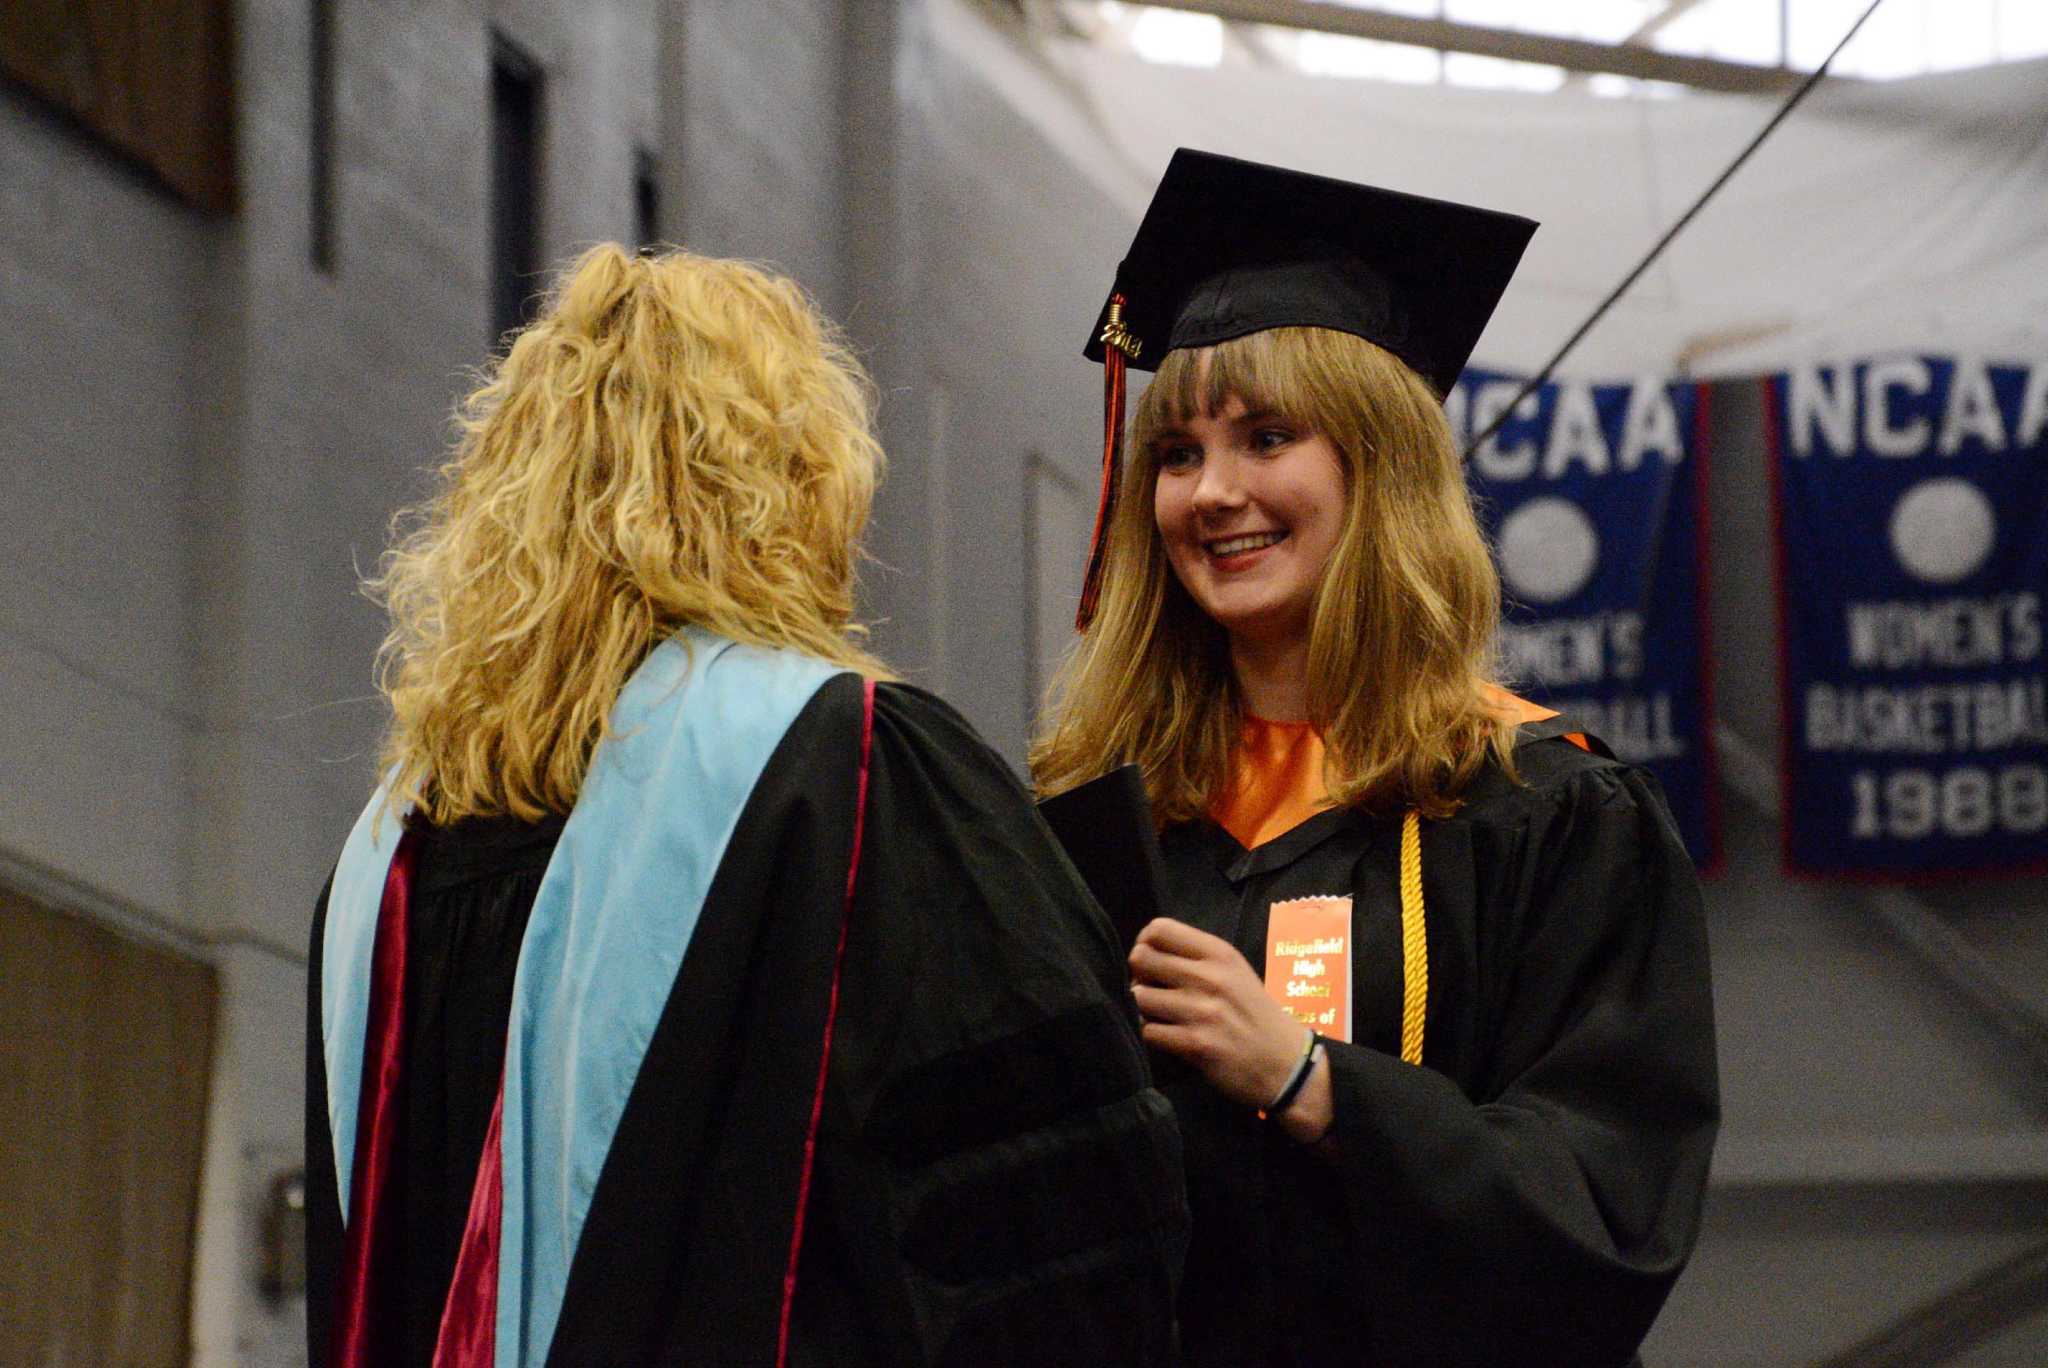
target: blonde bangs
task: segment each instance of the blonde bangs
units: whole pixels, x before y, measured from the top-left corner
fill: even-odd
[[[873,675],[886,673],[860,646],[864,630],[853,622],[858,549],[883,460],[872,430],[873,391],[850,351],[794,284],[742,263],[678,253],[636,257],[609,243],[586,252],[563,272],[540,317],[519,334],[458,409],[456,446],[432,499],[395,519],[396,543],[366,588],[386,605],[392,625],[379,656],[379,682],[393,709],[381,759],[396,770],[393,803],[413,803],[436,822],[505,812],[528,820],[570,810],[623,682],[656,644],[688,624],[757,645],[793,649]]]
[[[1378,812],[1414,807],[1435,818],[1448,814],[1490,751],[1511,772],[1512,733],[1486,695],[1495,680],[1499,587],[1441,405],[1425,382],[1390,352],[1349,334],[1318,328],[1282,328],[1166,355],[1134,413],[1126,476],[1111,521],[1105,579],[1095,624],[1066,660],[1031,760],[1035,782],[1044,793],[1061,792],[1123,763],[1139,763],[1162,822],[1200,816],[1225,789],[1242,717],[1225,635],[1188,597],[1169,567],[1152,516],[1160,437],[1195,414],[1214,414],[1232,398],[1328,438],[1345,464],[1347,519],[1312,608],[1308,654],[1312,717],[1324,734],[1329,761],[1326,783],[1336,802]]]

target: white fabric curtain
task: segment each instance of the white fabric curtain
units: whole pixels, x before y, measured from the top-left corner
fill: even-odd
[[[1567,377],[1607,379],[1644,373],[1722,378],[1898,349],[2016,361],[2048,358],[2048,59],[1895,82],[1828,81],[1807,100],[1562,368]],[[1673,100],[1605,99],[1570,90],[1539,95],[1304,76],[1276,69],[1195,69],[1155,65],[1072,40],[1047,40],[1031,53],[995,40],[960,0],[933,0],[933,36],[958,59],[972,64],[1136,222],[1173,148],[1185,145],[1527,214],[1543,224],[1474,362],[1524,373],[1541,363],[1771,115],[1776,99],[1689,93]],[[1109,263],[1074,263],[1105,277]]]

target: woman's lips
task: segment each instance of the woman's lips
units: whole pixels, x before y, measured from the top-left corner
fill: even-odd
[[[1207,540],[1202,547],[1215,568],[1227,572],[1241,570],[1253,564],[1270,548],[1285,539],[1287,534],[1283,531],[1237,534],[1230,537]]]

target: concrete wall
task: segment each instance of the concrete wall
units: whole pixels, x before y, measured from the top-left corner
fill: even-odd
[[[0,856],[12,881],[218,964],[223,992],[194,1278],[193,1361],[205,1365],[303,1362],[302,1308],[266,1306],[256,1291],[259,1206],[270,1180],[300,1154],[305,930],[322,876],[371,783],[380,712],[369,674],[382,618],[354,587],[382,550],[390,514],[425,488],[419,472],[440,459],[450,406],[489,345],[487,178],[489,31],[494,24],[538,59],[545,73],[541,241],[550,259],[604,237],[631,237],[633,149],[658,143],[658,30],[654,0],[607,0],[569,10],[528,0],[444,0],[405,8],[342,0],[335,5],[336,258],[331,273],[311,263],[308,6],[243,5],[236,14],[240,213],[211,221],[178,204],[11,90],[0,92],[0,395],[0,631],[9,649],[0,653],[0,765],[10,796],[0,807]]]
[[[847,317],[845,185],[851,148],[841,125],[846,82],[852,75],[847,56],[849,10],[887,22],[893,13],[892,3],[847,4],[844,0],[701,0],[667,7],[662,117],[666,231],[694,251],[767,263],[796,278],[834,317]]]
[[[0,88],[0,289],[7,321],[0,329],[0,425],[8,458],[0,463],[0,690],[0,772],[9,776],[9,801],[0,805],[0,844],[49,868],[85,874],[114,897],[168,910],[187,905],[180,877],[189,826],[181,781],[190,714],[182,689],[190,622],[185,566],[195,350],[187,341],[219,232],[128,172],[105,163],[82,138],[9,88]],[[105,840],[109,826],[135,834],[114,848]]]
[[[877,357],[892,472],[877,509],[872,595],[879,618],[877,640],[894,663],[965,709],[992,743],[1019,764],[1051,659],[1066,643],[1094,501],[1100,445],[1100,371],[1080,358],[1081,344],[1129,227],[1091,184],[1070,172],[1037,132],[952,52],[935,28],[958,17],[912,2],[897,13],[889,80],[891,165],[879,171],[863,157],[869,181],[848,211],[857,225],[853,330]]]
[[[0,97],[0,538],[0,775],[0,876],[217,962],[224,992],[195,1287],[194,1360],[205,1364],[298,1362],[299,1307],[268,1308],[254,1291],[257,1205],[273,1174],[298,1154],[304,928],[320,879],[368,785],[380,712],[368,676],[381,621],[353,587],[444,447],[446,412],[488,343],[487,36],[495,23],[545,68],[543,249],[550,258],[631,230],[633,149],[656,154],[666,238],[782,265],[846,324],[877,379],[892,473],[877,509],[865,598],[883,654],[954,701],[1016,761],[1077,587],[1098,460],[1099,375],[1078,349],[1132,224],[1038,134],[966,52],[1015,40],[946,0],[600,0],[574,10],[533,0],[438,0],[402,7],[338,0],[338,268],[324,275],[309,262],[305,7],[243,5],[238,63],[243,211],[228,221],[196,217],[9,90]],[[1731,874],[1710,890],[1730,1123],[1705,1245],[1651,1344],[1660,1363],[1781,1363],[1815,1359],[2046,1232],[2048,1090],[2002,1030],[1878,924],[1867,895],[1779,879],[1772,818],[1739,783],[1727,799]],[[1760,563],[1766,528],[1754,412],[1724,401],[1713,495],[1721,711],[1754,754],[1775,754],[1769,613],[1742,566]],[[1932,911],[2020,995],[2048,995],[2048,933],[2039,881],[1946,891]],[[2048,1361],[2039,1323],[1980,1361]]]

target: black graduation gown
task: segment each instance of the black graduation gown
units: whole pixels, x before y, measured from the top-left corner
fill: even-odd
[[[1162,834],[1169,879],[1164,903],[1177,916],[1234,942],[1256,969],[1264,966],[1269,906],[1280,899],[1350,894],[1354,900],[1354,1043],[1330,1045],[1333,1153],[1301,1146],[1188,1075],[1165,1084],[1183,1126],[1194,1228],[1180,1304],[1183,1353],[1190,1366],[1413,1364],[1618,1366],[1630,1361],[1693,1246],[1719,1107],[1705,928],[1694,872],[1652,778],[1553,736],[1519,746],[1520,787],[1490,769],[1451,819],[1422,824],[1428,996],[1422,1068],[1399,1060],[1402,961],[1398,858],[1401,821],[1329,810],[1249,852],[1208,820],[1178,825]]]
[[[1174,1289],[1188,1225],[1171,1107],[1150,1085],[1120,955],[1106,921],[1042,827],[1016,778],[951,709],[915,688],[877,686],[865,823],[789,1334],[790,1364],[1169,1363]],[[847,674],[825,684],[785,735],[740,817],[609,1152],[574,1256],[550,1364],[772,1364],[800,1157],[782,1138],[801,1135],[814,1084],[789,1062],[816,1058],[815,1020],[791,989],[834,953],[852,844],[862,680]],[[496,1092],[521,932],[562,822],[527,825],[500,818],[425,831],[408,938],[406,1070],[398,1163],[399,1289],[377,1309],[405,1364],[428,1362]],[[326,1362],[342,1239],[320,1038],[323,894],[313,926],[308,1060],[309,1332],[312,1364]]]

